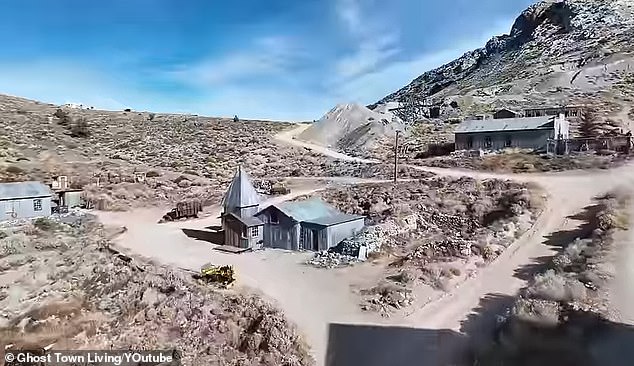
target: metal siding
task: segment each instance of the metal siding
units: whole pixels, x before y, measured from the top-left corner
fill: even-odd
[[[64,195],[64,204],[70,208],[82,206],[82,192],[65,192]]]
[[[334,225],[329,227],[329,238],[328,240],[329,248],[337,245],[345,239],[352,237],[357,233],[363,229],[364,225],[364,219],[358,219],[350,222]]]
[[[545,150],[547,144],[547,140],[553,136],[554,131],[550,129],[546,130],[516,131],[502,132],[480,133],[471,133],[457,134],[455,140],[456,150],[467,150],[471,149],[475,150],[479,149],[488,150],[486,149],[497,150],[506,148],[505,144],[507,136],[511,136],[511,148],[521,148]],[[491,147],[486,147],[486,136],[491,137]],[[468,148],[468,139],[470,136],[473,140],[472,147]]]
[[[292,249],[292,244],[291,233],[296,223],[295,221],[289,218],[275,207],[270,207],[257,216],[265,222],[264,231],[265,229],[264,238],[264,246],[267,247],[283,249]],[[278,214],[278,218],[279,224],[270,224],[270,215],[272,210],[276,210]]]
[[[33,198],[10,200],[2,201],[3,205],[1,206],[2,210],[0,213],[1,220],[10,220],[15,219],[11,216],[11,212],[15,212],[17,219],[28,218],[47,217],[51,215],[51,197],[45,197],[43,198]],[[42,203],[42,211],[34,211],[34,199],[40,199]]]
[[[9,206],[11,202],[9,201],[0,201],[0,221],[3,221],[11,219],[6,212],[9,211]]]

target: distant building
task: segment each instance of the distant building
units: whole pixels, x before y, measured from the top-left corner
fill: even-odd
[[[246,172],[239,168],[229,187],[223,199],[223,212],[221,216],[222,226],[224,230],[224,244],[241,248],[259,248],[264,247],[294,250],[326,250],[338,244],[343,240],[353,236],[364,227],[364,216],[343,214],[335,208],[318,199],[312,199],[304,201],[275,204],[260,210],[260,199]]]
[[[524,116],[520,113],[520,112],[504,108],[506,109],[501,109],[497,111],[493,114],[493,118],[496,119],[500,119],[519,118]]]
[[[40,182],[32,181],[27,182],[7,183],[0,183],[0,221],[28,218],[46,217],[51,215],[51,205],[52,193],[48,186]]]
[[[58,176],[53,178],[52,182],[49,185],[54,194],[52,200],[53,211],[62,213],[67,211],[70,208],[81,207],[85,205],[85,202],[82,189],[76,189],[70,188],[70,183],[67,176]]]
[[[464,119],[467,120],[481,120],[492,119],[493,117],[492,115],[486,114],[476,114],[474,115],[468,116]]]
[[[470,120],[462,122],[455,130],[455,138],[456,150],[497,150],[507,148],[520,148],[533,149],[544,152],[547,148],[549,139],[569,139],[569,123],[563,116],[551,117],[547,116],[541,117],[485,120]]]
[[[335,246],[345,239],[353,236],[363,229],[365,218],[361,216],[342,213],[332,206],[318,199],[312,199],[303,201],[282,203],[270,206],[258,213],[257,217],[265,223],[264,232],[264,240],[265,246],[269,247],[293,250],[300,250],[323,251]]]
[[[546,107],[526,109],[524,111],[524,115],[527,117],[554,116],[558,116],[562,114],[566,117],[582,117],[585,107],[586,106],[578,105],[569,105],[571,106],[557,107]]]

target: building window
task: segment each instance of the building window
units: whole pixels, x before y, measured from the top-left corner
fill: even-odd
[[[487,148],[491,148],[492,146],[492,140],[490,136],[486,136],[485,139],[485,147]]]
[[[277,211],[273,210],[271,210],[270,219],[270,223],[273,224],[278,224],[279,222],[278,214]]]
[[[42,211],[42,200],[40,199],[34,199],[33,201],[34,211]]]
[[[505,141],[505,147],[511,147],[512,145],[512,137],[509,135],[507,135]]]
[[[250,230],[250,235],[253,239],[254,238],[259,236],[259,227],[251,227]]]

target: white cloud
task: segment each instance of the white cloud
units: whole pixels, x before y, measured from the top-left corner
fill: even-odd
[[[256,39],[249,48],[222,56],[209,58],[190,65],[183,65],[176,70],[168,73],[169,77],[188,84],[202,87],[209,86],[216,86],[249,79],[258,76],[270,76],[282,74],[298,60],[302,55],[301,51],[296,47],[290,38],[277,36],[269,36]]]
[[[366,39],[360,42],[355,53],[348,55],[338,60],[336,64],[337,76],[342,79],[348,79],[373,70],[383,62],[387,60],[391,57],[399,53],[399,49],[396,46],[397,38],[390,34],[373,39]]]
[[[361,34],[364,32],[364,28],[362,20],[361,8],[358,0],[336,0],[335,5],[335,9],[336,13],[339,18],[352,34]]]
[[[333,83],[332,88],[337,99],[366,104],[372,103],[410,83],[413,79],[425,72],[447,63],[461,56],[466,52],[482,47],[492,36],[507,33],[511,24],[507,21],[499,21],[488,31],[478,36],[457,43],[451,48],[430,53],[423,53],[406,59],[384,64],[378,69],[359,74],[347,80],[338,80]]]
[[[390,28],[383,19],[373,17],[367,12],[363,10],[361,0],[335,0],[335,9],[339,20],[348,31],[353,43],[353,51],[337,60],[334,65],[335,75],[338,80],[346,80],[372,71],[401,51],[398,47],[399,37],[393,30],[385,31]]]

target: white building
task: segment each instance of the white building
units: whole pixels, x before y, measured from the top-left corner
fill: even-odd
[[[32,181],[27,182],[7,183],[0,183],[0,221],[3,221],[22,218],[27,218],[46,217],[51,215],[51,207],[52,193],[49,187],[40,182]]]

